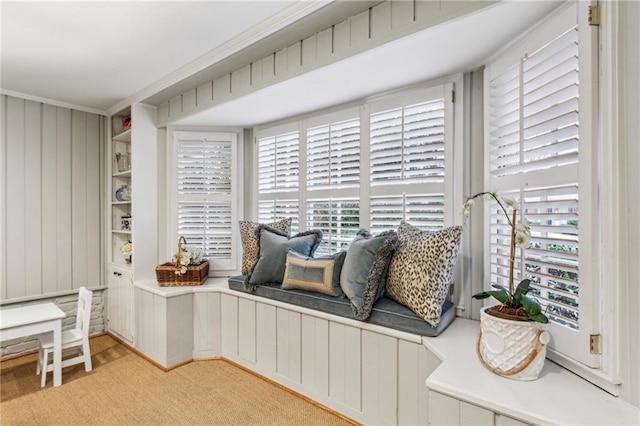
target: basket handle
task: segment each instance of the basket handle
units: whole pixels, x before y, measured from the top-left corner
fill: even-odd
[[[177,254],[176,259],[176,268],[181,268],[181,247],[182,243],[187,244],[187,242],[184,236],[180,236],[178,240]]]

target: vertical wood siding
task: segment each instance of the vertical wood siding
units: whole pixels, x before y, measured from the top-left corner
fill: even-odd
[[[100,186],[102,132],[104,128],[103,117],[96,115],[9,96],[2,95],[2,127],[0,133],[2,156],[2,206],[5,213],[1,236],[2,254],[0,281],[0,298],[4,301],[47,295],[76,289],[82,286],[95,287],[101,285]]]

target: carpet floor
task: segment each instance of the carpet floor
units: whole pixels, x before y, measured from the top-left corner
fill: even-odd
[[[194,361],[165,373],[109,336],[105,335],[91,339],[93,371],[86,373],[82,364],[63,369],[63,385],[57,388],[52,388],[52,373],[48,374],[46,388],[40,388],[40,376],[35,374],[37,353],[0,362],[0,425],[16,425],[348,425],[347,421],[303,399],[241,369],[223,360]]]

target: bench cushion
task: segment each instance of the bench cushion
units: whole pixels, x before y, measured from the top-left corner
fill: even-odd
[[[434,328],[415,314],[408,308],[384,296],[374,304],[370,319],[366,322],[419,335],[433,337],[439,335],[455,318],[455,310],[451,301],[444,301],[440,321]],[[283,290],[279,284],[257,286],[254,292],[246,292],[244,284],[245,276],[237,276],[229,278],[229,288],[238,291],[275,300],[348,318],[354,318],[349,299],[345,297],[336,297],[303,290]]]

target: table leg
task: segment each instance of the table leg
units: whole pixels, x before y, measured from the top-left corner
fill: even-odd
[[[53,330],[53,386],[56,387],[62,385],[62,378],[61,371],[62,367],[61,344],[61,320],[58,320]]]

